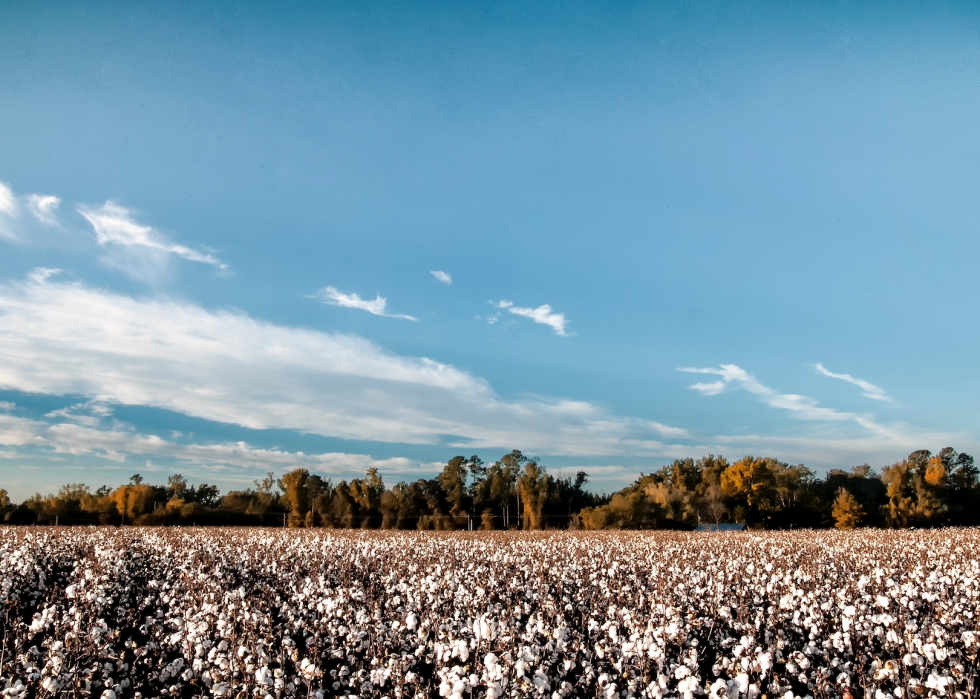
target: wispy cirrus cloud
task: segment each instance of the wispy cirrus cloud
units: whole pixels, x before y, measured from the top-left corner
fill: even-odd
[[[452,284],[452,278],[451,274],[443,271],[431,271],[431,275],[437,280],[442,283],[448,285]]]
[[[15,240],[21,237],[25,224],[21,217],[21,211],[25,207],[32,216],[43,224],[51,226],[60,227],[56,217],[55,212],[61,201],[58,197],[51,195],[30,194],[25,196],[16,196],[7,184],[0,182],[0,237]]]
[[[887,394],[885,390],[863,379],[856,378],[846,373],[842,374],[829,371],[820,363],[816,363],[814,366],[817,371],[823,375],[832,378],[842,380],[857,386],[863,390],[863,395],[868,398],[886,402],[893,402],[893,398]]]
[[[159,269],[171,255],[190,261],[211,265],[221,270],[226,270],[228,266],[212,255],[171,241],[168,236],[150,226],[135,222],[133,211],[108,200],[103,206],[96,208],[82,207],[77,210],[89,223],[95,232],[98,245],[122,256],[110,257],[108,262],[135,277],[146,280],[159,273]]]
[[[377,316],[417,321],[418,319],[409,315],[388,313],[387,308],[387,300],[378,293],[374,300],[363,299],[356,293],[346,294],[331,286],[328,286],[316,293],[314,297],[319,299],[330,305],[366,311]]]
[[[719,381],[694,383],[690,388],[704,395],[717,395],[732,387],[740,388],[760,397],[764,404],[774,408],[789,411],[800,418],[808,420],[843,421],[853,422],[869,430],[882,434],[890,434],[891,430],[877,423],[872,416],[842,411],[831,408],[820,407],[815,399],[806,395],[780,393],[760,382],[756,377],[736,365],[730,364],[723,364],[718,367],[699,368],[689,367],[677,368],[681,372],[718,376]]]
[[[546,304],[533,308],[516,306],[510,301],[503,300],[490,303],[496,307],[518,316],[526,317],[537,323],[551,327],[558,336],[569,336],[573,334],[566,331],[566,326],[569,322],[563,313],[555,313],[550,305]],[[494,318],[490,323],[497,322]]]
[[[55,226],[59,225],[55,212],[60,205],[61,201],[59,197],[52,195],[46,195],[32,194],[28,196],[28,207],[33,216],[38,220],[48,225]]]

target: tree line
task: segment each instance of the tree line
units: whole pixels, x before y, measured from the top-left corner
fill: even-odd
[[[192,486],[180,473],[170,476],[165,485],[149,485],[138,473],[120,487],[103,486],[94,491],[84,484],[64,484],[56,494],[34,496],[19,505],[12,504],[5,490],[0,490],[0,518],[8,524],[239,525],[340,528],[442,530],[543,529],[692,529],[700,524],[743,523],[754,528],[853,527],[924,527],[980,524],[980,487],[973,457],[948,447],[935,454],[921,449],[878,473],[865,464],[848,470],[832,469],[822,479],[804,465],[792,466],[772,458],[748,456],[733,462],[712,455],[697,459],[678,459],[610,496],[587,491],[588,473],[551,475],[539,462],[515,450],[489,465],[476,456],[451,458],[436,477],[386,486],[378,469],[370,468],[364,477],[334,482],[300,467],[277,479],[272,472],[249,488],[221,494],[217,487],[204,483]]]

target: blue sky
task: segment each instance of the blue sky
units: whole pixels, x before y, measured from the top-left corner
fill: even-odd
[[[389,482],[431,474],[454,453],[494,459],[516,447],[539,457],[552,472],[586,469],[596,490],[611,490],[677,456],[766,454],[816,469],[892,463],[915,448],[976,450],[978,195],[980,180],[980,6],[968,3],[358,3],[6,3],[0,9],[0,472],[15,498],[70,482],[118,485],[136,471],[153,480],[178,470],[191,479],[237,488],[266,472],[304,466],[337,479],[378,465]]]

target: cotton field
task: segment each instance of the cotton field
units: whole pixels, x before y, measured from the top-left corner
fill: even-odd
[[[979,536],[970,530],[693,534],[663,533],[335,533],[322,531],[114,528],[4,528],[0,532],[3,601],[2,695],[6,697],[74,696],[103,698],[170,697],[568,697],[847,697],[976,696]]]

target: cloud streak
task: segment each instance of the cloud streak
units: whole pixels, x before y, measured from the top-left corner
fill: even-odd
[[[437,280],[442,283],[448,285],[452,284],[452,277],[449,273],[442,271],[431,271],[432,276]]]
[[[814,365],[816,370],[823,375],[832,378],[842,380],[857,386],[863,390],[863,395],[868,398],[886,402],[893,402],[893,398],[889,396],[885,390],[869,382],[862,379],[856,378],[848,374],[840,374],[832,372],[826,369],[820,362]]]
[[[226,269],[226,265],[212,255],[170,241],[167,236],[151,227],[137,223],[133,217],[133,212],[111,201],[107,201],[104,205],[98,208],[79,208],[78,212],[90,223],[96,235],[97,244],[104,247],[118,246],[142,248],[154,252],[174,255],[187,260],[211,265],[221,269]]]
[[[763,384],[753,375],[736,365],[724,364],[718,367],[700,368],[686,367],[677,369],[683,372],[716,376],[720,377],[719,381],[694,383],[690,388],[704,395],[710,396],[719,394],[731,387],[740,388],[760,397],[763,403],[771,407],[788,411],[802,419],[841,422],[852,422],[881,435],[892,435],[892,431],[874,421],[871,416],[820,407],[815,399],[809,396],[794,394],[783,394]]]
[[[552,307],[546,303],[536,308],[522,307],[515,306],[511,301],[502,300],[492,305],[498,308],[505,310],[512,314],[528,318],[537,323],[551,327],[558,336],[569,336],[573,334],[566,331],[566,326],[569,322],[563,313],[554,313]]]
[[[387,312],[387,300],[378,294],[374,300],[361,299],[357,293],[345,294],[332,286],[328,286],[318,292],[315,296],[329,305],[365,311],[377,316],[417,321],[418,319],[412,316],[403,314],[394,314]]]

